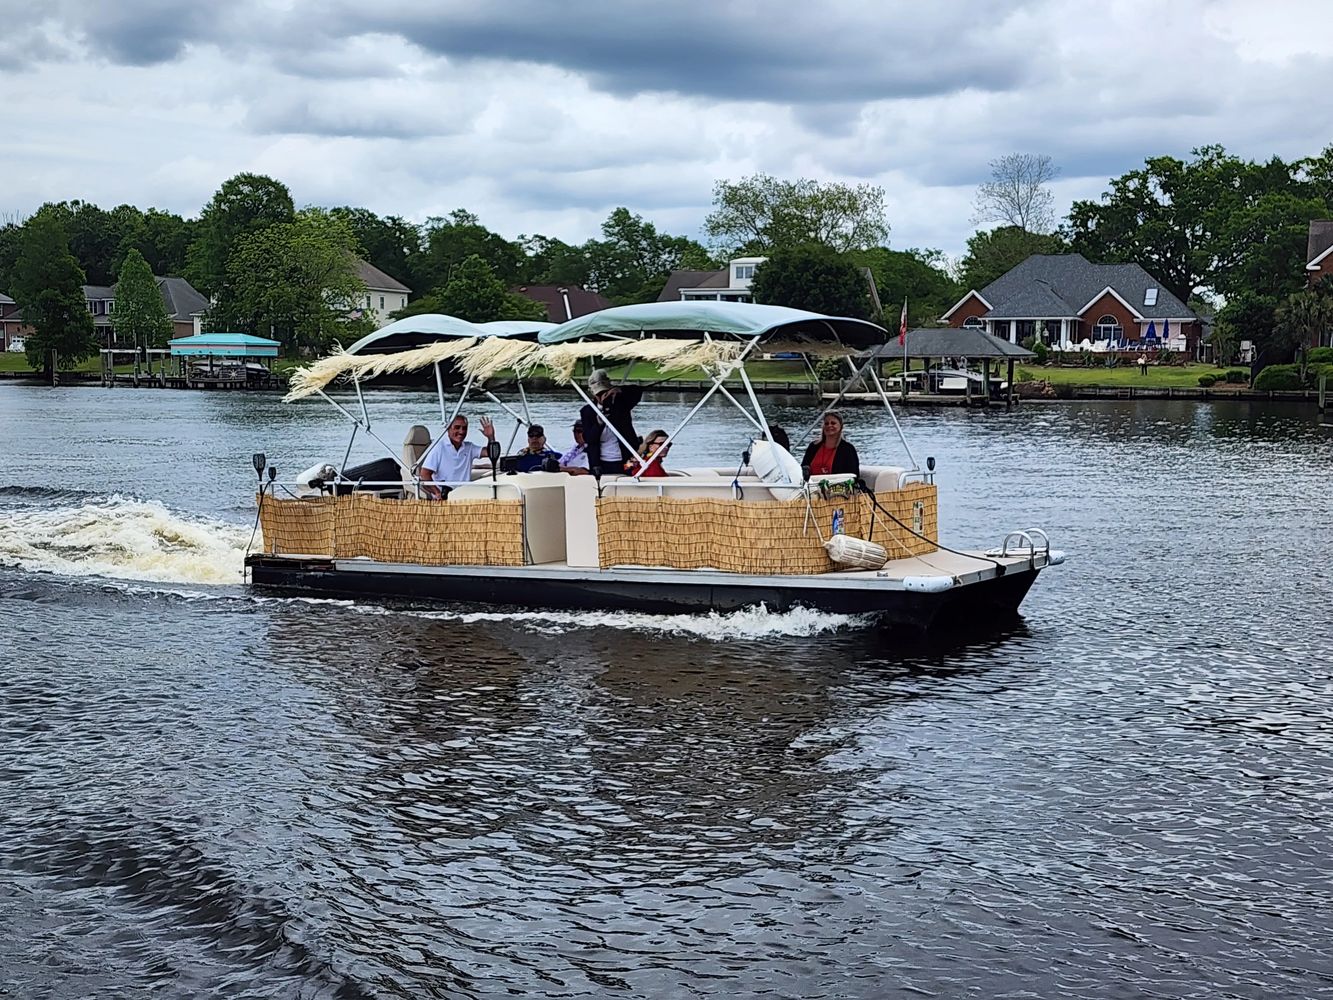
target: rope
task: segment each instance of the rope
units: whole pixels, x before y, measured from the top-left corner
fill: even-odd
[[[997,576],[1004,576],[1008,568],[999,561],[987,556],[979,556],[974,554],[953,549],[939,543],[916,531],[895,516],[881,505],[877,499],[875,493],[863,481],[857,480],[860,487],[869,497],[875,509],[879,511],[910,534],[917,538],[928,542],[936,546],[940,550],[966,558],[988,562],[996,567]]]

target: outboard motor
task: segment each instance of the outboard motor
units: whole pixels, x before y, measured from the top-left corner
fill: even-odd
[[[307,496],[317,495],[327,490],[326,483],[331,484],[337,477],[336,467],[327,463],[321,463],[310,467],[297,475],[296,480],[298,495]]]

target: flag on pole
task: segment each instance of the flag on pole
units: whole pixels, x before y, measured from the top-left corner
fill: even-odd
[[[907,302],[905,298],[903,305],[900,319],[899,340],[900,345],[905,346],[905,337],[907,330]]]

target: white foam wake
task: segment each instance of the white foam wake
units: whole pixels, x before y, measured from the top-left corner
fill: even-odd
[[[214,519],[184,517],[159,503],[114,495],[69,506],[37,507],[0,511],[0,566],[71,576],[92,576],[167,583],[236,584],[242,581],[244,551],[250,529]]]
[[[351,609],[360,614],[404,615],[430,620],[453,621],[464,623],[509,623],[537,632],[560,633],[575,629],[602,628],[690,636],[716,641],[749,640],[772,637],[808,637],[849,628],[865,627],[874,621],[874,615],[845,615],[800,608],[785,612],[771,612],[762,604],[727,613],[711,612],[695,614],[656,614],[614,611],[471,611],[396,609],[375,605],[353,604]]]

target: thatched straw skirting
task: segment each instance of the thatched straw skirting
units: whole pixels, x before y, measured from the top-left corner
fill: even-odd
[[[871,531],[872,505],[866,496],[832,500],[748,501],[719,498],[605,497],[597,501],[600,566],[643,565],[685,569],[707,568],[747,574],[817,574],[841,569],[827,555],[822,543],[830,534],[835,509],[844,511],[844,533],[883,544],[892,560],[937,549],[935,487],[914,483],[908,488],[879,496],[880,504],[903,522],[931,540],[917,539],[882,513],[876,513]]]
[[[445,502],[412,499],[394,500],[352,495],[298,499],[261,498],[260,518],[265,551],[286,554],[326,555],[336,558],[365,557],[379,561],[431,565],[524,566],[523,501],[510,499]]]

